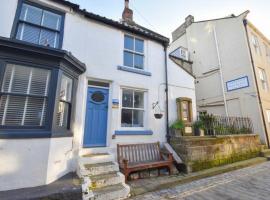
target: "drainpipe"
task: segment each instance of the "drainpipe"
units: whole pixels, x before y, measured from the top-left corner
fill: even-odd
[[[168,101],[169,97],[168,92],[168,73],[167,56],[167,50],[168,44],[164,44],[164,48],[165,62],[165,86],[166,102],[166,136],[168,144],[170,142],[170,138],[171,138],[169,134],[169,108]]]
[[[224,84],[223,73],[222,68],[222,64],[220,56],[220,53],[218,45],[218,40],[216,32],[216,30],[215,25],[213,29],[214,34],[215,44],[217,53],[218,61],[219,68],[220,74],[221,84],[223,95],[223,97],[225,109],[226,116],[228,117],[228,111],[226,98]]]
[[[270,148],[270,144],[268,135],[267,130],[266,122],[263,110],[261,98],[259,89],[257,79],[255,66],[250,45],[248,32],[247,27],[247,21],[245,18],[243,21],[245,29],[246,36],[247,40],[248,47],[251,61],[253,74],[254,75],[256,90],[257,90],[257,94],[259,102],[259,106],[260,108],[261,114],[263,121],[264,131],[268,148]]]

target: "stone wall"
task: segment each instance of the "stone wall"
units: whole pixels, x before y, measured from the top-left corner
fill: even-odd
[[[244,160],[258,156],[261,150],[261,146],[259,136],[254,134],[248,135],[231,135],[227,136],[205,137],[176,137],[171,140],[171,144],[174,149],[183,161],[186,167],[186,172],[192,172],[213,167],[231,163],[238,161]]]

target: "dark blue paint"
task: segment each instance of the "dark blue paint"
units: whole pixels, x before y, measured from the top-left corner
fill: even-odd
[[[106,146],[107,128],[108,106],[108,89],[104,89],[98,88],[90,87],[88,88],[87,101],[86,115],[85,122],[84,141],[83,146],[86,147],[102,147]],[[92,100],[91,97],[94,92],[101,92],[105,97],[103,101],[99,102],[98,103]]]
[[[151,130],[116,130],[115,133],[115,135],[153,135],[153,131]]]
[[[244,76],[242,77],[228,81],[226,83],[226,87],[228,92],[233,91],[240,89],[246,88],[250,86],[248,76]],[[238,80],[246,78],[247,80],[247,85],[245,86],[234,89],[229,90],[228,87],[228,83]]]

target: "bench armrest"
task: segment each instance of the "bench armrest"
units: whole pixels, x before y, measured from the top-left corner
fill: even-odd
[[[168,158],[168,160],[173,161],[173,157],[172,153],[164,151],[160,151],[162,155],[163,154],[166,155]]]

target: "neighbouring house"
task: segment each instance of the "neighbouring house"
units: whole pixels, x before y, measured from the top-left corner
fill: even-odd
[[[122,20],[119,22],[91,13],[68,1],[60,0],[2,0],[0,8],[0,110],[0,191],[39,186],[48,184],[58,179],[67,173],[77,171],[81,175],[87,172],[87,168],[81,169],[81,164],[85,164],[84,158],[92,160],[90,164],[93,173],[98,173],[117,169],[117,165],[113,164],[116,159],[116,144],[134,143],[166,142],[169,124],[177,120],[177,108],[176,99],[181,98],[188,101],[191,109],[184,108],[181,112],[191,121],[196,118],[196,107],[194,77],[180,64],[167,55],[168,38],[136,24],[133,19],[133,13],[126,0]],[[113,180],[117,180],[118,187],[111,190],[118,192],[120,183],[123,193],[113,194],[125,196],[128,188],[122,181],[122,174],[116,173]],[[102,169],[97,169],[96,163],[103,159],[105,163]],[[90,154],[100,156],[92,159],[83,156]],[[106,186],[110,186],[111,182],[106,182]]]
[[[269,88],[270,64],[270,42],[251,22],[246,19],[249,12],[248,10],[238,16],[232,15],[223,18],[200,21],[194,21],[194,17],[190,15],[185,19],[185,22],[172,33],[173,42],[170,46],[169,51],[172,55],[179,57],[185,60],[189,60],[193,62],[192,71],[196,77],[196,82],[195,86],[196,90],[197,111],[201,113],[209,113],[217,115],[229,116],[248,117],[252,120],[254,127],[255,133],[260,134],[261,141],[269,146],[270,122],[270,92]]]

